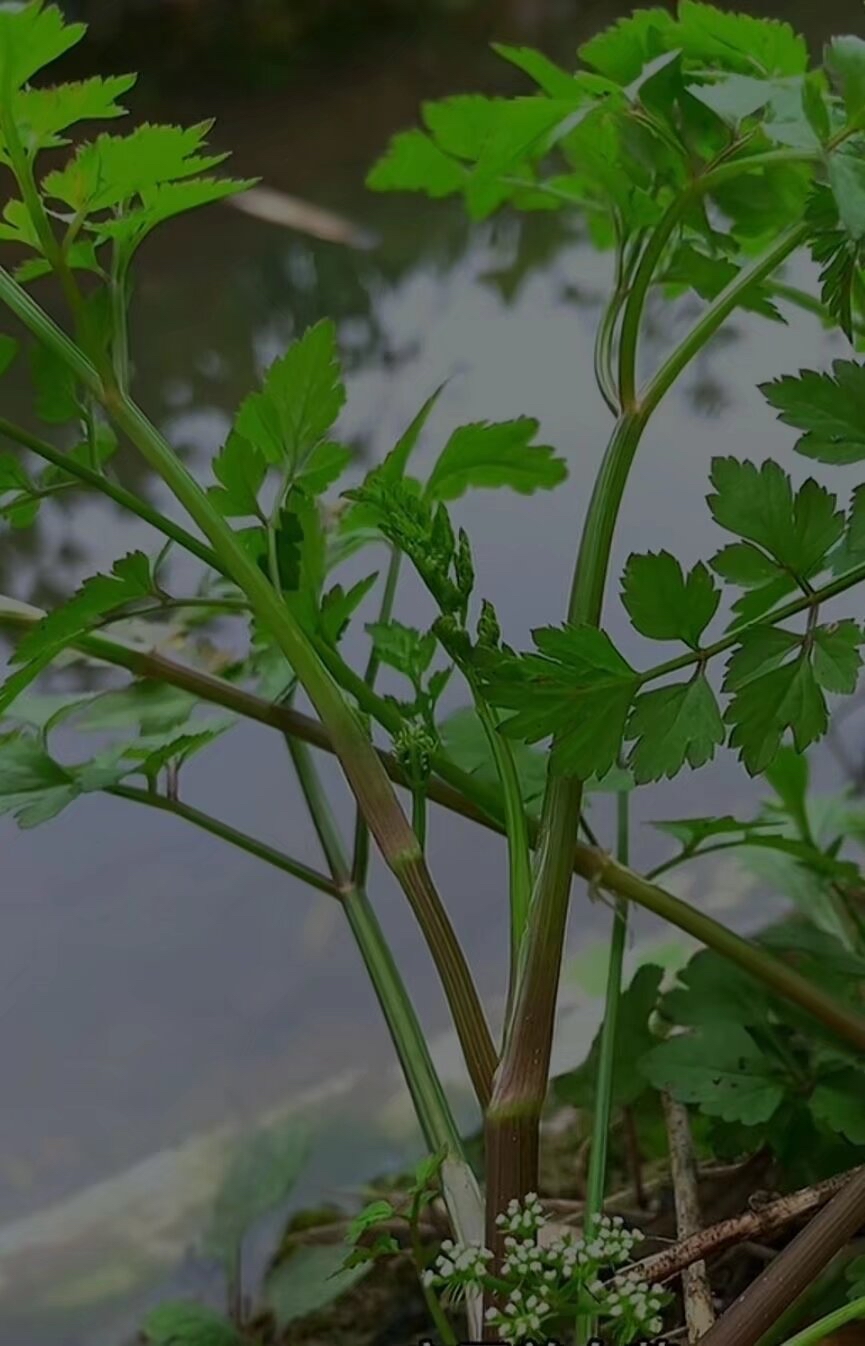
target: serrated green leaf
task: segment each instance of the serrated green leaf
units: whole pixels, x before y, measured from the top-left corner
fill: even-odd
[[[825,55],[825,65],[840,91],[844,99],[848,120],[853,121],[865,108],[865,41],[853,34],[833,38],[827,45]]]
[[[562,482],[568,473],[565,461],[555,456],[552,447],[532,443],[538,431],[538,422],[530,417],[493,424],[482,422],[464,426],[454,431],[436,463],[425,488],[430,499],[448,501],[461,497],[469,488],[487,488],[508,487],[522,494],[531,494],[540,489],[551,489]]]
[[[13,657],[14,663],[27,664],[47,651],[56,652],[104,615],[150,593],[152,588],[150,562],[142,552],[133,552],[115,562],[110,575],[98,574],[86,580],[70,600],[49,613],[20,640]]]
[[[808,63],[808,49],[804,38],[796,33],[788,23],[772,19],[757,18],[747,14],[727,12],[697,0],[680,0],[676,28],[671,44],[680,48],[686,57],[763,78],[775,76],[791,76],[804,74]]]
[[[531,78],[548,97],[569,99],[579,97],[580,85],[573,75],[568,73],[542,53],[532,48],[511,46],[499,43],[493,43],[492,48],[501,57],[521,70]]]
[[[684,243],[677,249],[664,276],[665,281],[672,284],[685,284],[692,288],[700,297],[709,302],[716,298],[740,273],[741,268],[731,261],[722,257],[709,255],[690,243]],[[742,308],[776,321],[784,321],[764,285],[751,285],[744,290],[739,301]]]
[[[275,538],[277,566],[284,599],[304,627],[311,632],[316,625],[319,600],[326,572],[326,542],[318,503],[296,488],[290,494],[287,505],[280,513]],[[268,555],[260,564],[270,577],[270,564]]]
[[[716,458],[712,460],[711,481],[716,490],[708,498],[710,510],[720,526],[761,547],[783,567],[799,578],[808,578],[824,563],[827,552],[839,540],[844,528],[844,515],[836,509],[837,498],[811,478],[794,495],[790,479],[774,461],[768,460],[758,469],[753,463],[732,458]]]
[[[853,620],[848,619],[817,627],[813,633],[813,650],[812,657],[814,673],[817,681],[829,693],[851,694],[855,691],[862,662],[860,647],[865,639],[859,626]]]
[[[345,400],[334,324],[328,320],[311,327],[267,371],[261,391],[252,394],[242,403],[235,421],[234,431],[258,450],[267,463],[278,464],[292,477],[305,467],[312,452],[325,438],[342,410]]]
[[[678,975],[678,985],[663,998],[663,1015],[673,1023],[687,1027],[721,1027],[727,1023],[744,1027],[756,1027],[768,1023],[774,1000],[757,979],[734,966],[713,951],[703,950],[695,955]]]
[[[767,822],[741,821],[728,814],[718,817],[699,817],[680,819],[652,821],[650,825],[661,831],[671,835],[681,842],[683,849],[690,852],[698,850],[704,841],[719,837],[739,836],[744,839],[752,830],[772,825]]]
[[[639,76],[645,65],[676,46],[674,18],[667,10],[658,7],[638,10],[630,16],[620,20],[581,46],[579,52],[581,59],[603,75],[622,85],[628,85]]]
[[[19,92],[13,100],[13,114],[21,141],[31,155],[43,149],[61,146],[67,143],[60,134],[74,124],[84,121],[112,119],[125,115],[126,110],[115,101],[134,87],[137,76],[131,75],[103,78],[97,77],[53,87],[30,88]]]
[[[334,585],[322,598],[319,617],[319,624],[322,636],[332,645],[338,644],[354,613],[374,585],[378,578],[378,572],[374,572],[345,591],[341,584]]]
[[[849,360],[835,360],[832,374],[801,370],[799,376],[786,376],[761,386],[761,390],[769,403],[779,412],[779,418],[783,423],[805,432],[795,445],[797,452],[821,462],[844,464],[862,461],[865,457],[865,422],[862,417],[862,408],[865,397],[865,366]]]
[[[381,661],[406,676],[415,686],[419,685],[435,654],[437,644],[435,635],[431,633],[422,633],[395,620],[386,623],[378,622],[369,623],[365,628],[371,637],[375,651]]]
[[[238,180],[226,178],[188,177],[181,181],[162,182],[154,186],[142,187],[138,193],[140,205],[136,208],[126,210],[120,217],[102,220],[90,225],[98,241],[113,240],[127,264],[136,250],[159,225],[177,216],[241,193],[256,185],[257,179]]]
[[[540,654],[518,657],[506,655],[495,658],[485,673],[491,703],[517,712],[500,726],[505,735],[531,743],[555,735],[557,740],[552,765],[558,773],[578,775],[583,781],[595,776],[603,778],[616,762],[621,745],[626,718],[638,684],[637,676],[604,633],[591,627],[571,627],[545,628],[533,633]]]
[[[712,568],[727,582],[746,588],[759,588],[779,578],[779,566],[751,543],[733,543],[721,549],[709,562]]]
[[[351,1267],[345,1267],[345,1247],[341,1244],[300,1247],[268,1273],[264,1286],[264,1304],[273,1316],[278,1329],[283,1330],[293,1321],[323,1309],[356,1284],[370,1270],[371,1262],[363,1262]]]
[[[622,600],[634,626],[642,634],[657,641],[680,640],[693,649],[698,648],[701,636],[717,610],[720,593],[705,566],[700,562],[684,577],[680,564],[670,553],[663,551],[641,555],[634,554],[629,558],[622,578]]]
[[[263,455],[240,435],[232,431],[212,464],[214,473],[221,485],[208,488],[208,495],[225,517],[247,517],[259,514],[258,495],[264,482],[267,470]]]
[[[615,1107],[632,1106],[646,1090],[647,1081],[638,1064],[657,1040],[650,1028],[650,1019],[657,1002],[664,969],[652,964],[644,964],[636,972],[629,986],[620,993],[616,1025],[612,1102]],[[601,1047],[601,1033],[599,1029],[586,1060],[577,1068],[559,1077],[554,1082],[555,1096],[561,1102],[588,1111],[594,1109]]]
[[[201,154],[212,122],[203,122],[187,128],[143,123],[127,136],[100,135],[95,140],[83,144],[65,167],[48,174],[41,185],[46,196],[62,202],[80,214],[90,214],[118,207],[165,184],[201,175],[222,163],[229,156],[225,154],[209,155]]]
[[[809,243],[813,260],[820,266],[821,301],[840,326],[851,343],[854,339],[853,326],[854,293],[863,262],[863,245],[852,240],[842,227],[835,198],[828,187],[819,185],[813,188],[807,208],[806,218],[811,228]]]
[[[802,644],[802,637],[780,627],[767,625],[752,628],[742,636],[740,645],[735,649],[728,662],[723,685],[724,691],[737,691],[755,678],[776,669],[790,654]]]
[[[801,752],[824,735],[828,727],[828,716],[825,699],[819,687],[810,662],[801,656],[790,663],[754,678],[740,686],[724,717],[733,727],[729,742],[731,747],[739,749],[739,756],[751,776],[758,774],[772,763],[786,731],[791,730],[796,749]]]
[[[192,757],[210,745],[236,723],[236,717],[232,716],[196,733],[191,732],[175,736],[167,735],[167,741],[157,746],[143,742],[141,746],[133,744],[125,748],[125,756],[140,759],[140,765],[129,770],[139,771],[151,779],[168,766],[179,769]]]
[[[860,149],[843,147],[830,155],[828,166],[829,181],[837,206],[841,222],[850,238],[857,243],[865,238],[865,160]]]
[[[192,1303],[170,1302],[159,1306],[147,1315],[141,1329],[145,1340],[153,1346],[242,1346],[243,1339],[238,1329],[220,1314],[207,1306]]]
[[[466,171],[459,162],[439,148],[433,140],[419,128],[396,134],[391,140],[386,152],[377,162],[366,177],[366,186],[373,191],[420,191],[435,199],[455,194],[463,188],[466,180]]]
[[[30,81],[33,75],[65,53],[80,41],[86,30],[85,24],[66,24],[60,10],[54,5],[45,7],[41,0],[33,0],[28,4],[14,8],[4,6],[0,11],[0,86],[6,90],[7,96]]]
[[[712,760],[717,747],[723,744],[726,734],[714,693],[701,673],[691,681],[650,691],[637,697],[627,724],[625,738],[636,741],[628,756],[628,763],[638,784],[674,777],[686,763],[696,769]]]
[[[832,1130],[843,1135],[853,1144],[865,1145],[865,1113],[862,1103],[865,1092],[865,1077],[859,1070],[849,1069],[831,1075],[818,1083],[813,1092],[809,1101],[810,1110],[813,1116]]]
[[[323,494],[333,483],[337,481],[352,458],[352,450],[346,446],[333,442],[327,441],[317,445],[311,452],[295,478],[296,484],[309,496],[316,497]]]
[[[763,1055],[745,1029],[733,1022],[719,1026],[710,1024],[693,1033],[676,1036],[654,1048],[643,1058],[642,1069],[651,1084],[682,1102],[696,1104],[706,1115],[751,1126],[769,1121],[785,1097],[787,1081],[776,1062]]]
[[[257,1221],[280,1205],[293,1189],[309,1152],[308,1134],[292,1122],[260,1130],[238,1144],[215,1201],[209,1226],[204,1240],[207,1251],[230,1267],[245,1235]]]

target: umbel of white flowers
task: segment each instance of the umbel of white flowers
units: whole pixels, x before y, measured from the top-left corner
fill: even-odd
[[[443,1298],[453,1303],[471,1291],[495,1290],[498,1306],[488,1309],[486,1318],[509,1346],[536,1340],[564,1314],[571,1315],[580,1299],[601,1322],[605,1336],[618,1344],[657,1335],[663,1326],[659,1311],[666,1297],[661,1287],[639,1280],[635,1275],[615,1271],[631,1261],[634,1247],[643,1237],[641,1231],[626,1228],[622,1217],[599,1216],[581,1238],[567,1233],[543,1245],[537,1238],[546,1221],[538,1195],[530,1192],[522,1202],[512,1199],[506,1212],[497,1217],[497,1226],[505,1232],[505,1254],[495,1285],[491,1282],[489,1265],[494,1253],[481,1245],[444,1241],[433,1267],[424,1273],[425,1284],[442,1292]],[[505,1295],[502,1281],[509,1286]]]

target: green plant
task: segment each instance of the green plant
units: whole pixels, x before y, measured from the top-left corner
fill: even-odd
[[[372,188],[463,196],[474,220],[500,209],[578,211],[614,258],[614,287],[597,333],[596,377],[614,420],[579,542],[566,624],[534,632],[535,649],[519,654],[504,642],[495,610],[480,596],[469,536],[452,523],[450,505],[470,489],[553,489],[567,469],[529,418],[457,428],[422,483],[409,470],[440,389],[338,512],[320,507],[351,461],[333,435],[345,398],[334,326],[324,321],[302,333],[243,403],[203,487],[135,402],[127,320],[135,255],[156,226],[249,185],[216,175],[223,158],[206,151],[207,127],[142,127],[82,142],[63,166],[43,174],[39,155],[65,146],[76,123],[120,116],[131,76],[50,87],[30,82],[84,33],[39,0],[0,11],[0,155],[19,192],[4,208],[0,239],[25,253],[15,273],[0,269],[0,299],[29,333],[37,415],[65,430],[65,451],[4,420],[0,432],[49,466],[36,476],[11,453],[0,459],[1,511],[15,527],[32,524],[47,493],[95,489],[152,526],[165,542],[156,557],[134,551],[48,614],[6,599],[2,619],[23,632],[0,696],[0,712],[18,725],[0,740],[0,807],[32,827],[94,790],[176,815],[306,882],[341,903],[382,1006],[461,1246],[489,1245],[497,1269],[505,1249],[496,1217],[537,1189],[539,1116],[546,1096],[560,963],[574,870],[617,900],[605,1024],[598,1046],[587,1226],[600,1219],[605,1183],[604,1135],[615,1098],[616,1021],[628,908],[633,901],[687,931],[748,976],[749,998],[772,997],[772,1051],[790,1050],[791,1019],[833,1039],[855,1072],[865,1043],[862,1006],[758,943],[742,939],[628,867],[628,791],[709,762],[726,743],[751,775],[779,773],[788,736],[799,756],[828,730],[828,696],[854,692],[865,637],[855,620],[826,618],[825,606],[865,578],[865,494],[857,487],[847,507],[812,478],[796,491],[780,465],[717,458],[712,469],[709,513],[735,540],[688,570],[667,551],[630,557],[622,577],[621,600],[638,634],[684,651],[637,670],[601,628],[613,536],[631,465],[651,416],[681,374],[740,306],[776,322],[785,302],[816,310],[857,348],[863,319],[862,244],[865,233],[865,41],[838,37],[816,69],[790,27],[681,0],[677,14],[645,9],[587,43],[575,75],[524,49],[498,48],[536,84],[530,96],[496,100],[472,94],[424,106],[425,129],[400,134],[369,177]],[[245,717],[283,733],[326,861],[320,873],[180,799],[184,764]],[[499,1049],[425,857],[426,812],[432,800],[507,835],[510,961],[503,1042]],[[427,1045],[365,888],[372,838],[417,917],[447,998],[485,1125],[485,1209]],[[854,357],[764,386],[766,401],[799,434],[798,453],[826,464],[851,465],[865,457],[861,412],[865,370]],[[775,833],[774,848],[819,874],[848,957],[863,954],[856,876],[834,847],[815,841],[790,767],[779,791],[799,834]],[[375,571],[347,590],[334,573],[348,556],[384,542],[389,560],[368,665],[360,674],[343,659],[341,636],[379,580]],[[661,292],[671,304],[684,287],[706,301],[701,316],[644,383],[638,368],[646,306]],[[28,689],[60,657],[112,664],[134,675],[126,689],[45,704]],[[181,525],[114,480],[111,453],[123,438],[168,486],[187,519]],[[358,806],[353,854],[347,853],[309,747],[335,752]],[[410,629],[392,619],[401,557],[413,565],[431,597],[429,630]],[[765,825],[715,819],[677,823],[686,858],[721,836],[766,845]],[[115,743],[84,762],[59,761],[51,735],[60,722],[111,729]],[[620,795],[615,860],[579,819],[591,788]],[[249,638],[245,654],[206,666],[200,632],[216,617],[238,622]],[[819,299],[782,281],[783,263],[806,246],[821,268]],[[195,592],[174,592],[165,562],[180,547],[205,567]],[[26,287],[47,274],[59,283],[69,325],[57,325]],[[437,702],[449,678],[462,679],[471,711],[441,724]],[[153,652],[152,619],[170,623],[183,660]],[[374,685],[382,662],[406,676],[403,697],[381,696]],[[721,581],[737,592],[728,629],[706,640],[722,601]],[[318,718],[298,713],[290,702],[302,689]],[[468,1298],[472,1331],[481,1331],[479,1295]],[[8,368],[17,346],[4,337],[0,360]],[[727,657],[720,694],[709,675]],[[658,1046],[661,1062],[688,1045]],[[408,818],[393,783],[411,795]]]

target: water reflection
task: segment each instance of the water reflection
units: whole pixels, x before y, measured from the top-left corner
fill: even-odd
[[[143,253],[133,320],[137,386],[143,403],[201,470],[263,367],[297,332],[326,313],[338,319],[351,390],[343,434],[357,446],[358,466],[384,452],[433,388],[452,375],[420,456],[421,471],[456,423],[538,414],[544,437],[568,456],[572,478],[551,497],[475,496],[454,511],[474,539],[481,590],[499,606],[510,641],[523,643],[530,627],[561,619],[577,530],[610,420],[592,378],[592,335],[609,268],[564,216],[545,214],[469,228],[460,207],[366,196],[361,172],[391,131],[411,120],[416,98],[486,82],[479,34],[451,65],[433,52],[396,65],[391,50],[324,90],[274,94],[251,112],[237,103],[223,107],[219,140],[236,148],[236,168],[342,211],[380,234],[379,248],[359,252],[305,240],[221,207],[157,236]],[[6,866],[0,968],[0,1060],[13,1084],[0,1120],[0,1220],[24,1217],[228,1120],[244,1122],[360,1065],[360,1078],[340,1101],[353,1130],[327,1136],[301,1197],[359,1179],[392,1154],[378,1114],[394,1088],[389,1043],[344,925],[320,918],[321,901],[213,841],[115,801],[91,799],[38,833],[20,833],[3,821]],[[815,320],[797,315],[782,329],[743,315],[696,365],[651,428],[626,500],[615,570],[631,550],[668,545],[689,562],[707,553],[710,524],[704,506],[709,458],[732,448],[725,410],[735,417],[735,450],[760,458],[774,453],[799,480],[808,473],[754,388],[757,381],[833,354]],[[46,504],[37,530],[6,535],[0,553],[0,584],[18,596],[47,603],[66,594],[79,577],[151,538],[111,508],[78,497]],[[201,806],[318,863],[280,742],[253,728],[233,731],[189,777],[188,794]],[[431,859],[485,993],[497,991],[504,954],[501,915],[503,848],[458,820],[432,819]],[[400,895],[377,868],[375,901],[401,964],[418,982],[418,1009],[432,1030],[448,1022],[428,960]],[[753,794],[729,756],[714,770],[676,781],[653,793],[650,816],[747,809]],[[16,1319],[39,1296],[37,1278],[19,1300],[0,1283],[0,1322],[22,1345],[67,1346],[72,1330],[51,1324],[38,1335]],[[790,20],[808,22],[813,38],[861,23],[859,3],[784,6]],[[549,50],[566,52],[620,6],[591,5],[543,34]],[[607,911],[578,902],[571,934],[576,948],[607,928]],[[128,453],[119,464],[123,480],[166,506],[164,492]],[[652,309],[651,354],[655,358],[676,337],[669,305]],[[426,597],[407,575],[398,614],[418,624],[430,618]],[[59,1257],[81,1274],[92,1252],[75,1234],[76,1206]],[[694,881],[693,897],[711,906],[739,896],[727,873],[714,887]],[[210,93],[199,107],[178,95],[156,111],[188,120],[215,109]],[[615,614],[611,629],[627,657],[645,658],[645,648]],[[638,826],[634,860],[649,865],[660,853],[654,833]],[[10,416],[28,420],[27,390],[9,385],[4,405]],[[333,765],[325,766],[347,824],[352,811]],[[829,782],[834,768],[824,753],[817,770]],[[284,144],[313,141],[288,157]],[[347,653],[361,658],[362,632]],[[650,815],[638,799],[638,823]]]

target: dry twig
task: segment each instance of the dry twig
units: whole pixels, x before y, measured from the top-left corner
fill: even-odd
[[[669,1144],[670,1160],[677,1220],[677,1231],[680,1239],[687,1239],[700,1233],[702,1226],[697,1185],[696,1162],[687,1109],[668,1094],[662,1093],[662,1100]],[[681,1274],[688,1339],[692,1346],[706,1334],[715,1322],[714,1302],[704,1260],[700,1259],[685,1267]]]

